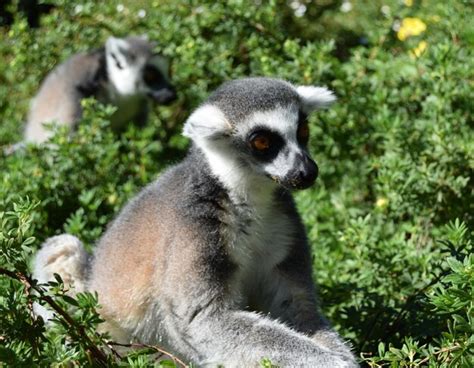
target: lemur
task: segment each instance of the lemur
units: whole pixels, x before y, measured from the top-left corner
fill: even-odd
[[[52,70],[47,76],[43,82],[38,93],[32,101],[24,134],[25,141],[40,143],[48,139],[52,134],[51,130],[45,129],[44,123],[53,123],[66,125],[73,128],[82,115],[81,100],[87,97],[96,97],[101,102],[114,105],[117,109],[111,118],[112,129],[121,130],[125,124],[132,121],[138,124],[144,124],[147,120],[149,99],[159,104],[166,104],[172,102],[176,97],[175,91],[169,80],[169,67],[167,59],[160,55],[153,52],[154,45],[144,36],[131,36],[126,38],[109,37],[106,42],[105,47],[91,52],[76,54]]]
[[[312,277],[312,259],[304,227],[290,192],[312,186],[318,174],[318,168],[308,152],[309,127],[306,116],[317,109],[328,105],[336,99],[325,87],[295,86],[283,80],[264,78],[248,78],[225,83],[191,114],[184,126],[183,134],[193,142],[188,154],[181,163],[170,168],[129,202],[108,228],[96,247],[91,263],[87,267],[87,257],[80,241],[71,235],[60,235],[48,240],[36,258],[34,275],[41,281],[48,281],[56,271],[79,291],[90,290],[98,293],[105,330],[115,339],[124,342],[132,340],[163,345],[179,356],[200,366],[256,367],[263,357],[282,367],[357,367],[356,360],[348,347],[320,313]]]

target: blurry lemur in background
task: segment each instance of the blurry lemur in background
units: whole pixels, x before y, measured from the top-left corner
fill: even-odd
[[[131,36],[123,39],[112,37],[107,40],[104,48],[87,53],[80,53],[73,56],[52,70],[44,80],[37,95],[32,102],[24,134],[25,141],[40,143],[46,140],[52,135],[51,131],[45,128],[44,123],[52,123],[66,125],[73,129],[82,115],[81,99],[92,96],[104,103],[115,105],[117,109],[110,119],[113,130],[120,130],[127,123],[132,121],[138,124],[143,124],[147,121],[149,99],[158,104],[168,104],[176,98],[176,93],[169,80],[169,66],[167,60],[162,56],[153,52],[153,44],[144,36]]]
[[[331,92],[323,87],[295,86],[281,80],[265,78],[249,78],[228,82],[219,88],[191,114],[184,126],[184,135],[192,139],[192,146],[186,158],[179,164],[170,168],[143,190],[124,208],[99,241],[90,264],[80,240],[70,235],[61,235],[48,239],[36,257],[34,275],[41,283],[51,279],[58,272],[68,284],[73,284],[76,291],[98,291],[101,316],[106,320],[103,326],[115,340],[160,344],[199,366],[254,367],[265,357],[281,367],[358,367],[353,354],[319,311],[312,275],[312,259],[304,227],[290,192],[312,186],[319,171],[308,150],[309,129],[306,115],[336,100]],[[51,318],[51,312],[38,305],[35,310],[46,318]]]

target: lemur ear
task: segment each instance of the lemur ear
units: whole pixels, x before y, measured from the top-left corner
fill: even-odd
[[[128,64],[129,50],[129,45],[127,41],[123,39],[110,36],[107,40],[105,46],[106,50],[106,54],[111,57],[115,61],[118,68],[121,69]]]
[[[303,105],[303,109],[305,113],[310,113],[314,110],[327,107],[336,101],[336,97],[331,90],[324,87],[308,86],[297,86],[296,89],[297,93],[300,95]]]
[[[230,132],[232,128],[231,125],[226,118],[224,114],[218,107],[207,104],[208,105],[203,105],[193,112],[186,122],[183,129],[183,135],[196,141],[204,139],[211,140],[215,140]]]
[[[150,40],[148,34],[140,34],[142,35],[138,35],[137,38],[148,43],[151,49],[154,49],[159,45],[155,42]]]

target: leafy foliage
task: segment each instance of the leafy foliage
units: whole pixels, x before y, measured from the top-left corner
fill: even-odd
[[[107,224],[127,201],[165,167],[183,157],[188,142],[178,134],[187,115],[217,86],[227,79],[250,75],[276,76],[298,84],[324,84],[335,90],[340,103],[311,117],[311,147],[321,172],[315,188],[296,194],[314,251],[314,271],[325,312],[342,335],[351,341],[363,364],[374,367],[389,366],[473,367],[474,292],[473,238],[474,220],[473,45],[472,10],[467,2],[417,1],[279,1],[261,2],[227,1],[69,1],[53,0],[54,9],[41,17],[41,27],[32,30],[13,4],[14,23],[0,30],[0,150],[19,141],[30,98],[34,95],[42,78],[54,65],[77,52],[100,46],[108,36],[146,33],[159,44],[156,49],[172,57],[173,80],[180,98],[173,106],[156,108],[146,128],[131,127],[118,137],[109,130],[107,119],[113,110],[92,100],[84,100],[85,113],[77,132],[71,136],[60,128],[48,146],[31,146],[0,159],[0,360],[8,365],[97,364],[141,366],[181,364],[168,359],[155,364],[157,356],[164,356],[153,347],[141,346],[138,351],[112,344],[98,331],[97,296],[87,293],[67,298],[61,279],[51,282],[48,290],[31,279],[27,268],[32,254],[46,237],[67,231],[80,237],[91,249]],[[31,314],[33,302],[63,311],[50,329]]]

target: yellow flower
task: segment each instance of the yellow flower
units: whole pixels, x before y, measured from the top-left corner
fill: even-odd
[[[116,193],[114,193],[110,194],[107,198],[107,202],[112,205],[116,203],[117,201],[117,197]]]
[[[413,4],[413,0],[404,0],[404,4],[408,7],[411,7]]]
[[[408,17],[403,19],[397,34],[398,39],[402,41],[406,40],[407,38],[412,36],[416,36],[422,33],[426,30],[426,25],[421,19],[417,18]]]
[[[416,48],[410,51],[410,54],[414,57],[420,57],[426,49],[427,47],[427,42],[425,41],[420,41]]]
[[[383,198],[378,198],[375,205],[379,208],[383,208],[387,207],[388,203],[389,202],[387,198],[385,198],[381,197]]]

